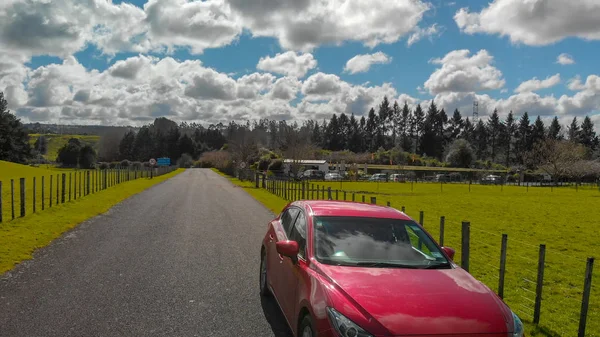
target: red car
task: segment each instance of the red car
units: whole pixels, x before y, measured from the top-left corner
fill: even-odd
[[[296,201],[287,205],[279,216],[268,224],[268,230],[261,247],[260,290],[262,296],[273,295],[295,336],[300,337],[434,336],[505,337],[524,337],[522,322],[495,293],[453,262],[454,250],[439,246],[423,227],[403,213],[392,208],[361,203],[330,201]]]

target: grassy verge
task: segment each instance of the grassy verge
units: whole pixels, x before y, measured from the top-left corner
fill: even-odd
[[[260,188],[256,188],[254,182],[244,181],[240,181],[239,179],[235,178],[223,173],[216,169],[213,169],[213,171],[226,178],[234,184],[242,188],[249,194],[264,205],[264,206],[275,214],[279,214],[284,207],[288,204],[288,201],[273,194],[264,189]]]
[[[47,245],[66,231],[75,227],[80,223],[97,215],[104,213],[116,204],[150,187],[166,180],[182,172],[183,168],[168,174],[150,179],[140,179],[120,184],[78,200],[58,205],[44,211],[8,222],[0,224],[0,274],[12,269],[17,263],[32,258],[33,251]]]

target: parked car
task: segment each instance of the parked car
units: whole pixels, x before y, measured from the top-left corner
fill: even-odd
[[[391,176],[390,174],[389,180],[395,182],[406,182],[407,178],[406,175],[402,174],[392,174]]]
[[[502,179],[500,176],[494,175],[488,175],[481,179],[481,184],[486,185],[492,184],[495,185],[502,184]]]
[[[369,181],[378,181],[383,182],[387,181],[387,174],[381,173],[377,173],[379,174],[373,174],[369,179]]]
[[[304,171],[301,177],[301,179],[320,180],[324,180],[325,176],[325,174],[323,171],[315,170],[308,170]]]
[[[278,217],[269,223],[261,247],[260,280],[260,292],[262,296],[272,296],[278,304],[295,337],[384,336],[467,336],[476,337],[493,336],[524,337],[522,322],[495,293],[453,262],[454,250],[446,247],[440,247],[425,229],[405,214],[392,208],[361,203],[334,201],[296,201],[287,205]]]
[[[332,172],[325,174],[325,180],[330,180],[328,181],[335,180],[342,180],[343,178],[339,173],[335,172]]]

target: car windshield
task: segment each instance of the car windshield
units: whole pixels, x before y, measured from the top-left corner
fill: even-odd
[[[314,218],[314,236],[315,257],[320,263],[329,264],[351,266],[417,268],[432,268],[439,267],[450,268],[450,264],[444,256],[437,245],[426,235],[418,224],[411,220],[407,220],[376,218],[319,216]]]

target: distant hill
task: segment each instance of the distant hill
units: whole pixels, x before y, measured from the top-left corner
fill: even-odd
[[[115,129],[132,130],[136,131],[140,128],[129,126],[113,126],[91,125],[67,125],[51,124],[29,123],[24,125],[25,127],[30,133],[39,134],[60,134],[67,135],[65,134],[78,135],[93,135],[100,136]]]
[[[80,135],[72,134],[68,135],[52,134],[43,134],[48,141],[48,150],[44,157],[48,160],[54,162],[57,158],[59,149],[67,143],[69,139],[76,138],[80,140],[83,144],[87,144],[92,146],[98,152],[98,144],[100,140],[100,136],[96,135]],[[41,134],[30,134],[29,141],[32,147],[35,142]]]

